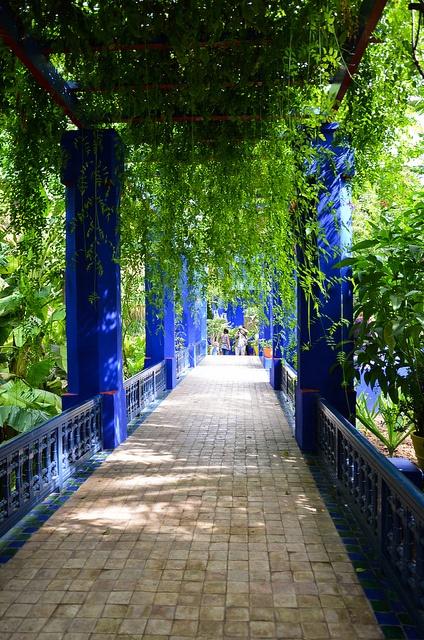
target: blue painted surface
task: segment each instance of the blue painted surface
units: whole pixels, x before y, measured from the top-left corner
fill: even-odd
[[[244,310],[242,305],[240,301],[236,301],[238,302],[228,304],[227,311],[227,319],[230,324],[234,327],[243,326],[244,324]]]
[[[282,380],[282,368],[283,346],[283,336],[284,328],[280,323],[279,317],[275,312],[275,308],[281,306],[281,300],[276,283],[274,282],[269,302],[270,324],[270,338],[272,341],[272,351],[273,355],[270,373],[270,384],[275,389],[280,389]]]
[[[175,341],[175,309],[174,292],[167,287],[160,296],[152,295],[152,286],[149,277],[149,269],[146,269],[146,304],[145,308],[146,328],[146,347],[145,368],[155,365],[165,359],[167,363],[167,388],[170,389],[174,388],[176,384],[176,364]]]
[[[113,412],[109,403],[104,403],[104,447],[114,449],[126,436],[125,394],[123,384],[120,267],[116,258],[119,254],[119,220],[120,176],[122,169],[122,147],[118,136],[114,130],[81,130],[66,132],[61,140],[65,158],[65,165],[62,179],[66,187],[66,270],[65,277],[66,325],[68,360],[68,384],[69,394],[64,396],[63,407],[70,408],[100,393],[114,395]],[[82,181],[86,185],[83,193],[79,190]],[[97,180],[100,172],[104,179]]]
[[[264,313],[266,320],[263,324],[262,322],[259,329],[259,339],[267,340],[271,340],[271,315],[272,311],[271,310],[270,300],[269,297],[264,306]],[[259,355],[262,356],[263,354],[263,347],[259,344]],[[264,364],[265,368],[269,368],[265,366],[265,361],[268,358],[264,358]]]
[[[318,221],[322,233],[317,241],[320,252],[319,262],[321,271],[325,274],[328,287],[325,295],[316,290],[322,304],[319,317],[299,286],[297,288],[298,329],[297,359],[298,379],[296,394],[296,440],[303,451],[313,451],[315,446],[315,436],[309,422],[314,413],[311,404],[311,399],[319,394],[324,397],[344,416],[348,418],[354,413],[355,399],[352,383],[346,391],[344,387],[342,370],[337,364],[337,354],[340,349],[331,348],[326,338],[331,327],[342,320],[347,324],[339,327],[333,335],[334,343],[345,342],[344,349],[347,354],[353,348],[348,336],[352,321],[352,288],[350,282],[335,282],[335,278],[349,274],[346,269],[334,268],[335,264],[346,256],[351,244],[351,212],[348,179],[353,170],[353,154],[348,148],[333,145],[333,137],[338,125],[330,123],[322,128],[326,140],[315,143],[320,151],[319,157],[310,173],[317,173],[325,187],[320,193],[317,208]],[[302,250],[298,247],[298,260],[302,261]]]
[[[183,267],[181,278],[181,295],[183,308],[182,317],[182,323],[184,330],[185,347],[189,349],[189,367],[196,367],[196,355],[195,351],[196,333],[196,309],[194,296],[189,284],[185,264]]]

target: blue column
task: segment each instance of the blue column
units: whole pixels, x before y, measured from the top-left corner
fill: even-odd
[[[272,341],[272,363],[270,371],[270,380],[271,386],[275,389],[281,389],[282,373],[283,341],[283,336],[284,328],[281,322],[281,300],[278,291],[278,286],[275,282],[270,299],[270,315],[271,319],[270,328],[270,338]]]
[[[63,398],[63,409],[74,406],[98,394],[102,394],[102,412],[103,444],[106,449],[114,448],[126,438],[126,417],[125,394],[123,386],[121,298],[119,256],[119,221],[120,177],[122,170],[122,147],[117,133],[112,130],[81,130],[66,132],[62,139],[62,147],[65,157],[63,182],[66,186],[66,270],[65,274],[66,324],[68,363],[68,393]]]
[[[320,160],[315,168],[325,187],[320,194],[317,209],[318,220],[321,232],[317,241],[320,249],[319,262],[320,268],[326,277],[327,292],[315,291],[321,303],[318,313],[306,298],[299,285],[297,289],[298,327],[298,382],[296,392],[296,439],[302,450],[313,451],[316,447],[316,410],[318,396],[324,397],[345,417],[350,418],[354,412],[355,400],[352,380],[345,381],[336,356],[341,348],[332,348],[331,341],[334,345],[345,339],[344,350],[347,355],[353,348],[348,336],[352,321],[352,290],[350,282],[339,282],[340,276],[346,275],[346,269],[334,268],[335,264],[345,257],[351,243],[351,214],[348,180],[353,171],[353,155],[347,148],[333,146],[334,132],[338,125],[332,124],[323,126],[325,141],[316,144],[323,149]],[[342,329],[338,329],[329,342],[329,331],[335,323],[345,323]],[[301,266],[303,256],[298,248],[298,259]]]
[[[145,368],[152,366],[164,360],[166,361],[167,383],[167,389],[175,388],[176,382],[175,326],[175,315],[174,292],[167,288],[158,295],[154,294],[149,276],[149,272],[156,266],[151,264],[146,270],[146,283],[145,287],[146,291],[145,311],[146,345]]]
[[[207,300],[203,298],[200,299],[199,310],[200,336],[201,346],[201,352],[202,356],[207,355]]]
[[[196,353],[195,349],[196,335],[196,314],[194,297],[192,294],[188,281],[186,266],[184,264],[181,277],[181,294],[183,310],[182,313],[182,323],[184,327],[185,339],[185,347],[188,348],[189,354],[189,363],[190,367],[196,367]]]
[[[294,306],[284,307],[282,311],[282,337],[281,346],[283,361],[289,364],[292,368],[296,368],[295,365],[297,346],[297,315],[296,306],[294,300]],[[294,286],[297,287],[296,276],[294,276]]]
[[[259,332],[259,338],[265,340],[272,340],[271,331],[272,311],[271,307],[270,298],[269,296],[267,302],[263,308],[265,319],[265,321],[261,322]],[[259,345],[259,354],[262,358],[262,362],[265,368],[266,363],[266,359],[263,355],[263,347]]]

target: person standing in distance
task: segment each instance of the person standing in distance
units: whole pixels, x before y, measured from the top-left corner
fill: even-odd
[[[231,350],[231,346],[229,336],[229,332],[227,328],[224,328],[223,332],[220,338],[221,351],[222,355],[229,355]]]

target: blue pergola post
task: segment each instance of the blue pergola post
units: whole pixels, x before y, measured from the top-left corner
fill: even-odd
[[[277,390],[281,388],[282,375],[283,339],[284,328],[281,323],[281,301],[276,283],[273,287],[269,305],[271,322],[270,323],[270,338],[272,341],[272,362],[270,372],[270,382],[272,387]]]
[[[207,355],[207,300],[202,298],[201,297],[199,304],[199,322],[200,328],[199,333],[199,337],[201,344],[201,355]]]
[[[174,292],[166,287],[160,296],[156,296],[152,290],[152,285],[149,276],[149,270],[155,267],[150,265],[146,270],[146,290],[145,313],[146,339],[146,346],[145,367],[150,367],[164,360],[166,363],[166,371],[167,389],[175,388],[177,379],[176,370],[175,333],[175,315]]]
[[[345,257],[351,244],[351,212],[348,179],[353,173],[353,156],[349,148],[333,146],[333,137],[338,124],[329,124],[322,128],[326,140],[316,144],[321,150],[319,163],[315,169],[324,187],[320,193],[317,212],[320,231],[317,241],[320,252],[319,265],[326,278],[327,292],[316,291],[322,305],[317,313],[311,301],[306,298],[301,287],[297,286],[298,332],[298,379],[296,393],[296,440],[303,451],[314,451],[316,447],[317,413],[317,399],[322,396],[345,417],[349,419],[354,414],[355,400],[352,380],[344,380],[342,368],[338,364],[337,355],[340,348],[334,349],[327,338],[335,322],[339,328],[332,337],[331,343],[344,342],[343,351],[351,353],[352,345],[349,341],[349,330],[352,325],[352,289],[350,281],[340,281],[340,277],[347,275],[346,269],[334,268],[335,264]],[[301,268],[303,256],[298,248],[298,261]]]
[[[272,339],[271,333],[272,313],[272,309],[270,300],[269,296],[263,309],[264,309],[265,322],[261,323],[260,328],[260,339],[268,340]],[[265,358],[263,355],[263,348],[261,345],[259,348],[259,354],[263,359],[263,364],[265,367]]]
[[[284,309],[282,322],[281,343],[281,349],[283,360],[293,368],[295,367],[295,356],[297,345],[297,313],[296,309]],[[295,278],[295,286],[297,286],[296,281],[296,275]]]
[[[181,278],[181,294],[183,311],[182,312],[182,323],[184,328],[185,338],[185,346],[188,350],[189,354],[189,367],[196,367],[196,351],[195,347],[196,337],[196,313],[194,301],[190,289],[187,276],[187,270],[184,263]]]
[[[117,133],[112,130],[79,130],[66,132],[62,139],[62,148],[65,156],[63,179],[66,189],[66,269],[65,276],[66,324],[68,363],[68,393],[63,396],[63,409],[77,405],[98,394],[102,394],[102,412],[103,446],[107,449],[114,448],[127,437],[125,394],[123,383],[121,297],[119,255],[119,219],[120,177],[122,170],[122,146]]]

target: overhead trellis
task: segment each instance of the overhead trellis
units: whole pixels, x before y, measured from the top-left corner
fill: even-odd
[[[3,3],[0,16],[2,39],[18,56],[78,126],[92,126],[111,123],[238,123],[241,134],[245,124],[283,118],[309,119],[307,110],[299,111],[299,101],[304,107],[310,95],[310,110],[317,109],[328,94],[333,102],[342,97],[385,5],[384,1],[373,2],[330,0],[326,2],[286,2],[257,0],[238,2],[210,0],[206,2],[138,1],[60,2],[45,0],[34,2],[11,2],[9,8]]]
[[[18,109],[16,127],[21,140],[28,147],[32,133],[24,121],[37,121],[55,144],[66,125],[63,112],[77,128],[116,126],[127,144],[130,184],[123,201],[123,217],[128,216],[128,226],[134,233],[134,211],[138,211],[138,255],[145,256],[154,224],[161,262],[176,276],[181,253],[186,255],[192,271],[208,264],[209,276],[223,282],[240,281],[240,275],[249,273],[253,282],[265,278],[264,265],[291,274],[294,244],[301,234],[302,207],[313,204],[315,192],[303,174],[310,149],[309,141],[342,99],[387,1],[353,0],[299,1],[255,0],[236,2],[224,0],[197,1],[77,0],[36,0],[24,2],[13,1],[0,4],[0,36],[59,107],[55,116],[45,103],[45,114],[31,111],[36,90],[14,91],[10,60],[2,53],[9,110]],[[123,228],[124,245],[132,240]],[[235,263],[234,255],[245,257]]]

